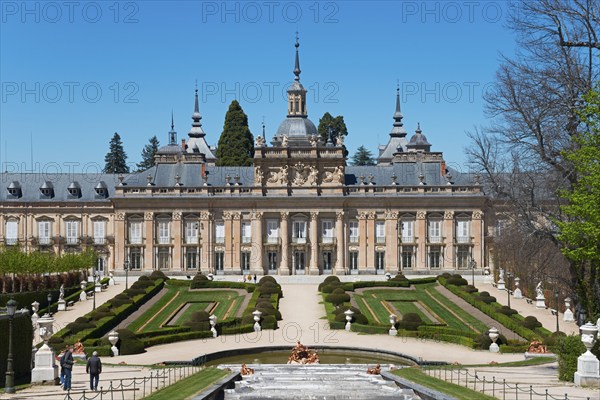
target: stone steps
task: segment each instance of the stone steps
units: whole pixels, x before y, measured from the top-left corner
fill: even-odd
[[[275,399],[360,399],[386,399],[416,400],[420,398],[410,389],[403,389],[377,375],[366,374],[367,368],[373,366],[360,364],[350,365],[286,365],[262,364],[248,366],[255,369],[254,375],[243,376],[241,381],[236,382],[235,389],[225,389],[225,400]],[[220,368],[239,369],[239,365],[221,365]]]

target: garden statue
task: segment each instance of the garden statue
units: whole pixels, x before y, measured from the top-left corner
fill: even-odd
[[[253,375],[254,373],[254,369],[252,368],[247,367],[245,363],[243,363],[240,371],[241,375]]]
[[[540,298],[544,297],[542,286],[542,282],[541,281],[537,284],[536,289],[536,298]]]
[[[60,288],[59,291],[60,289],[59,297],[59,301],[62,300],[64,300],[65,289],[64,288],[64,284],[61,284]]]
[[[376,366],[372,368],[368,368],[367,370],[367,374],[376,375],[382,374],[381,373],[381,368],[380,364],[377,364]]]
[[[285,134],[282,138],[282,147],[288,147],[288,136],[286,135]]]
[[[263,136],[258,135],[255,140],[255,147],[263,147],[265,143],[265,140],[261,137]]]
[[[536,307],[540,309],[545,309],[546,307],[544,294],[543,293],[542,282],[540,281],[536,287]]]
[[[292,350],[292,352],[288,359],[288,364],[319,364],[319,358],[318,354],[314,351],[310,350],[305,346],[298,341],[296,345]]]

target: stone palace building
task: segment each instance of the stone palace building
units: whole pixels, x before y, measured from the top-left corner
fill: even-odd
[[[288,90],[287,115],[268,145],[261,135],[256,138],[254,164],[250,167],[218,167],[213,149],[206,142],[199,111],[197,88],[192,126],[187,139],[178,142],[172,125],[168,144],[157,151],[155,166],[143,172],[124,175],[63,173],[53,174],[6,172],[0,174],[0,237],[5,247],[18,246],[26,251],[76,252],[91,247],[99,253],[98,268],[103,273],[123,273],[124,269],[146,272],[159,269],[171,274],[191,275],[199,271],[218,274],[369,274],[401,271],[431,273],[452,270],[470,269],[474,260],[478,267],[488,266],[483,218],[486,202],[477,178],[448,168],[441,152],[434,152],[419,126],[410,138],[404,127],[398,92],[388,144],[380,148],[376,166],[347,166],[342,141],[320,143],[315,125],[308,119],[305,88],[300,82],[298,45],[296,41],[295,80]]]

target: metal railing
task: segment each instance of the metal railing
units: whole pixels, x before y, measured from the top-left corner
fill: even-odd
[[[108,388],[100,387],[98,391],[86,391],[86,390],[74,392],[68,391],[63,400],[111,400],[142,399],[157,391],[199,372],[204,367],[193,365],[183,365],[185,366],[166,368],[150,373],[150,376],[115,380],[110,380]]]
[[[466,369],[450,367],[442,367],[440,368],[429,368],[423,369],[424,373],[432,377],[446,381],[475,391],[484,394],[501,399],[506,400],[569,400],[568,393],[561,395],[549,393],[548,389],[537,389],[544,391],[540,393],[531,384],[507,383],[506,379],[498,380],[493,376],[491,380],[479,377],[477,373],[473,374]],[[585,398],[577,395],[576,399],[583,399]],[[589,396],[585,400],[592,400]]]

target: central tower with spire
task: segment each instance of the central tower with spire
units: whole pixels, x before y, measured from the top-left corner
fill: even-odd
[[[295,53],[295,64],[293,72],[295,76],[294,81],[288,89],[288,110],[286,119],[280,125],[272,142],[273,146],[281,146],[284,137],[287,137],[287,141],[290,146],[310,146],[309,141],[310,137],[317,134],[317,130],[313,122],[309,120],[306,107],[306,95],[307,91],[300,82],[300,76],[301,72],[299,58],[299,42],[298,35],[296,32]]]
[[[406,139],[407,133],[403,126],[403,114],[401,113],[399,89],[399,85],[397,86],[396,103],[396,107],[393,116],[394,121],[392,130],[389,134],[390,137],[387,145],[380,147],[380,153],[378,159],[378,163],[383,165],[392,163],[395,153],[403,152],[407,151],[407,141]]]
[[[186,153],[204,154],[207,164],[214,164],[216,160],[216,157],[208,145],[205,139],[205,132],[203,131],[201,121],[202,117],[199,111],[198,90],[197,84],[196,83],[195,96],[195,102],[194,111],[191,117],[193,121],[191,130],[188,134],[187,148]]]

